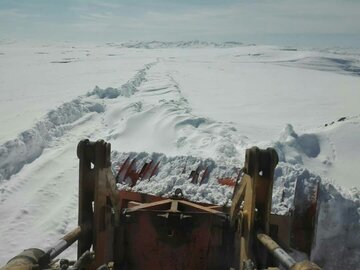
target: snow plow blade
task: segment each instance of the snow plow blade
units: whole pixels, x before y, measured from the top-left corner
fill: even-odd
[[[14,263],[23,255],[17,256],[0,270],[31,269],[35,267],[39,269],[57,268],[62,270],[71,269],[99,270],[112,269],[118,270],[127,269],[187,269],[225,269],[247,270],[254,269],[278,269],[280,263],[285,269],[316,270],[320,269],[317,265],[308,261],[296,262],[286,251],[292,246],[290,241],[292,217],[272,215],[270,211],[275,168],[278,160],[275,150],[270,148],[264,150],[254,147],[246,151],[245,165],[236,178],[231,206],[225,206],[201,203],[188,200],[181,189],[176,189],[171,197],[156,196],[128,190],[118,190],[115,183],[130,181],[129,185],[135,185],[138,180],[151,178],[159,168],[159,162],[146,162],[138,171],[135,159],[126,158],[115,177],[112,173],[110,155],[111,149],[110,144],[103,141],[92,142],[84,140],[78,144],[77,154],[79,158],[79,199],[78,228],[62,239],[47,251],[37,252],[37,257],[18,264]],[[78,244],[77,259],[74,265],[63,260],[58,265],[53,261],[58,254],[76,240]],[[206,182],[210,173],[210,168],[198,168],[191,173],[190,181],[197,185]]]

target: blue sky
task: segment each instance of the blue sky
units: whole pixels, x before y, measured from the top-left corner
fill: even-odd
[[[218,0],[120,0],[116,1],[86,0],[0,0],[0,39],[29,39],[49,41],[113,42],[131,40],[191,40],[195,39],[213,41],[221,41],[230,40],[270,44],[308,45],[317,46],[338,45],[360,47],[360,0]]]

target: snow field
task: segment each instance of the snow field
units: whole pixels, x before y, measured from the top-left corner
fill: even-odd
[[[0,125],[6,127],[0,131],[0,143],[13,139],[18,134],[33,127],[35,123],[41,120],[47,112],[83,95],[97,85],[101,87],[116,86],[124,84],[146,63],[153,61],[155,58],[145,53],[139,58],[137,50],[125,50],[120,51],[109,46],[102,46],[90,44],[75,44],[67,43],[43,44],[12,42],[8,43],[0,42],[0,64],[0,84],[1,88],[0,95]]]

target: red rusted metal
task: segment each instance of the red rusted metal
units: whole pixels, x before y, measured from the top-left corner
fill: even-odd
[[[124,182],[125,178],[125,174],[127,170],[130,165],[130,155],[120,167],[118,172],[115,178],[118,183],[120,183]]]
[[[152,161],[148,162],[145,163],[140,171],[139,175],[141,179],[144,179],[145,175],[147,174],[150,169],[151,166],[154,162],[151,160]]]
[[[132,191],[124,190],[119,190],[118,192],[120,203],[120,208],[122,209],[127,208],[130,202],[134,202],[143,204],[146,203],[150,203],[165,200],[166,198],[159,196],[158,196],[147,194]],[[224,206],[220,206],[211,204],[203,203],[196,202],[196,203],[192,203],[194,204],[200,207],[205,207],[208,209],[216,209],[219,211],[223,212],[227,212],[228,211],[228,207]],[[187,201],[191,204],[192,202],[187,200],[184,198],[182,198],[182,201]]]
[[[235,176],[231,177],[226,177],[218,178],[218,183],[222,185],[226,185],[231,187],[235,187],[239,181],[243,173],[243,169],[235,168],[234,169],[234,173],[236,173],[236,178]]]
[[[153,160],[149,162],[146,162],[142,167],[139,172],[136,169],[136,158],[130,160],[130,157],[128,157],[120,168],[118,172],[116,177],[116,181],[119,183],[125,183],[130,180],[130,183],[129,183],[131,187],[135,186],[138,180],[142,180],[149,179],[152,177],[157,174],[160,161],[156,163]]]
[[[232,187],[234,187],[236,184],[236,180],[231,178],[220,178],[219,180],[218,178],[218,183],[222,185],[226,185]]]
[[[184,200],[165,199],[160,197],[142,194],[126,191],[120,191],[121,205],[124,221],[122,224],[123,236],[123,240],[126,245],[124,252],[124,260],[121,265],[127,269],[228,269],[230,260],[227,260],[227,248],[228,243],[224,237],[226,229],[225,214],[215,209],[213,205],[197,204]],[[139,203],[133,203],[135,199]]]
[[[131,161],[130,165],[127,170],[124,177],[124,181],[126,182],[128,178],[131,180],[131,187],[135,186],[137,181],[139,178],[139,173],[137,173],[136,168],[136,158],[135,158]]]
[[[147,163],[145,163],[140,173],[140,176],[141,180],[149,179],[155,175],[157,174],[160,162],[159,160],[156,164],[153,160],[151,162]]]

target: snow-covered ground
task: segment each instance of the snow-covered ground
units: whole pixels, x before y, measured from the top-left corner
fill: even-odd
[[[78,141],[85,138],[93,140],[104,139],[112,143],[114,168],[118,166],[129,152],[143,160],[150,158],[161,160],[160,174],[149,182],[141,182],[135,189],[155,194],[168,195],[180,186],[187,197],[197,201],[225,204],[231,197],[231,189],[217,184],[216,177],[243,165],[245,149],[255,145],[262,147],[274,146],[281,159],[275,173],[276,178],[273,201],[273,212],[284,213],[292,206],[296,179],[311,183],[321,180],[320,207],[316,239],[311,258],[325,269],[356,269],[360,261],[360,190],[359,178],[360,122],[360,51],[340,49],[306,50],[284,47],[192,42],[172,43],[142,42],[96,45],[63,43],[51,44],[29,44],[18,42],[1,42],[0,47],[0,239],[0,266],[24,248],[33,246],[43,248],[53,243],[66,232],[75,227],[77,222],[78,163],[75,151]],[[210,166],[212,172],[208,183],[199,187],[190,183],[180,172],[185,163],[189,171],[202,162]]]

